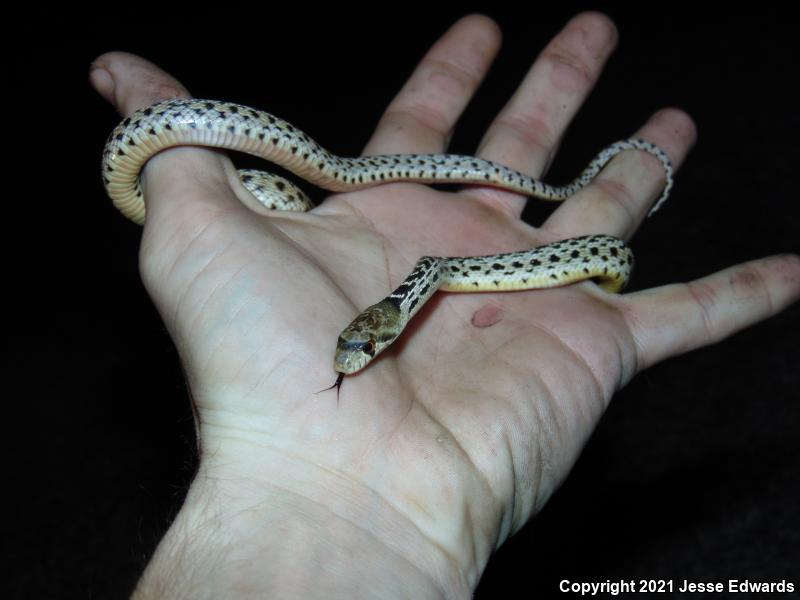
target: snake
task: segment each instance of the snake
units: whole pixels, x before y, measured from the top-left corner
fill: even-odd
[[[614,157],[625,151],[643,151],[656,157],[664,168],[665,184],[650,213],[657,211],[669,195],[673,184],[673,169],[667,154],[655,144],[636,138],[620,140],[604,148],[571,183],[553,186],[503,165],[474,156],[450,154],[412,154],[376,155],[347,158],[331,153],[295,126],[269,113],[237,103],[214,100],[172,98],[135,111],[113,130],[103,151],[102,176],[106,191],[119,212],[138,224],[144,224],[146,212],[140,174],[146,162],[157,153],[173,146],[205,146],[248,153],[272,162],[312,184],[332,192],[353,191],[392,182],[471,184],[489,186],[544,200],[563,201],[587,186]],[[421,256],[409,275],[383,299],[362,311],[338,336],[334,358],[334,370],[338,372],[337,389],[344,375],[360,372],[397,339],[412,318],[435,292],[496,292],[550,288],[591,279],[607,292],[619,293],[628,283],[633,265],[633,253],[623,241],[613,236],[597,234],[565,239],[526,250],[482,256],[458,257]],[[292,181],[274,174],[251,169],[238,171],[242,184],[265,209],[302,212],[314,208],[310,200]]]

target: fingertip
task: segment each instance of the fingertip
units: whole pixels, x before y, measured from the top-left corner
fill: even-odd
[[[452,25],[440,40],[446,42],[440,46],[438,42],[434,48],[438,48],[447,56],[457,59],[463,68],[466,68],[472,77],[482,77],[499,50],[502,39],[502,32],[498,24],[488,16],[478,13],[474,13],[461,18]]]
[[[791,304],[800,299],[800,255],[792,253],[784,253],[772,256],[775,266],[776,276],[787,291],[787,303]]]
[[[89,78],[90,85],[107,101],[113,105],[115,105],[114,91],[115,85],[113,78],[109,71],[94,62],[90,67]]]
[[[668,107],[656,111],[644,125],[635,135],[651,142],[667,153],[674,168],[680,167],[697,140],[697,128],[692,118],[682,108]],[[657,162],[652,161],[653,168],[656,169]]]
[[[791,269],[795,273],[800,276],[800,255],[793,253],[784,253],[777,255],[777,258],[783,261],[789,269]]]
[[[619,38],[619,32],[617,27],[613,20],[607,15],[598,11],[585,11],[577,15],[570,20],[566,27],[573,27],[581,31],[590,43],[595,40],[600,42],[607,49],[612,50],[617,46]]]
[[[502,31],[498,23],[488,16],[481,13],[473,13],[458,20],[453,27],[463,27],[482,34],[488,43],[498,47],[502,40]]]
[[[130,53],[118,51],[111,51],[98,56],[92,63],[90,74],[90,81],[100,95],[115,106],[120,113],[126,116],[138,109],[164,99],[180,97],[190,97],[188,90],[176,79],[146,59]]]
[[[662,126],[671,136],[680,140],[683,146],[689,149],[696,144],[698,136],[698,131],[697,126],[694,120],[687,112],[680,108],[676,107],[666,107],[656,112],[653,117],[654,121],[662,124]]]

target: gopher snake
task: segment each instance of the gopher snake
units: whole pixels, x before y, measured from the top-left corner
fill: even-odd
[[[492,186],[546,200],[565,200],[587,185],[614,156],[626,150],[641,150],[656,156],[665,168],[666,184],[651,213],[658,209],[669,194],[672,184],[672,167],[666,154],[653,144],[637,139],[620,140],[604,149],[573,182],[557,188],[501,165],[471,156],[446,155],[392,155],[343,158],[330,153],[294,126],[269,114],[240,104],[207,100],[170,99],[134,112],[113,131],[104,150],[102,170],[106,189],[114,204],[125,216],[142,225],[146,212],[138,176],[146,161],[161,150],[178,145],[198,145],[242,151],[270,160],[312,183],[334,192],[352,191],[388,182],[462,183]],[[634,256],[621,240],[607,235],[594,235],[560,241],[525,251],[487,256],[443,258],[422,257],[409,276],[386,298],[362,312],[339,336],[333,366],[341,375],[358,372],[399,336],[410,319],[437,290],[464,292],[518,290],[559,286],[591,278],[608,291],[618,292],[627,284]],[[264,206],[270,209],[304,211],[312,207],[306,196],[289,180],[256,171],[240,171],[242,182]]]

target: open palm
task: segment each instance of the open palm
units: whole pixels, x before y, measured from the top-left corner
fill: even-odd
[[[200,480],[249,481],[247,494],[227,486],[228,496],[267,497],[278,491],[346,520],[373,523],[376,538],[391,530],[393,547],[419,570],[441,563],[456,571],[463,586],[474,586],[491,552],[540,508],[567,473],[615,391],[642,369],[667,356],[714,341],[781,308],[798,295],[798,285],[779,287],[780,274],[799,270],[796,257],[756,262],[696,282],[622,296],[609,295],[591,283],[539,291],[493,294],[436,294],[396,343],[363,372],[345,379],[340,392],[315,393],[333,383],[332,360],[337,334],[363,308],[380,300],[404,278],[421,255],[476,255],[526,249],[565,237],[601,233],[630,238],[664,183],[659,161],[643,153],[627,152],[617,158],[588,189],[566,202],[538,229],[519,220],[525,199],[506,192],[474,187],[446,193],[416,184],[393,184],[331,197],[308,214],[258,213],[239,201],[246,198],[228,158],[216,151],[180,148],[161,153],[144,172],[148,214],[142,249],[143,278],[179,348],[197,410],[202,456]],[[614,26],[595,14],[575,18],[543,53],[513,98],[490,127],[478,154],[540,177],[570,119],[591,87],[614,43]],[[456,24],[433,48],[388,110],[365,153],[442,152],[455,121],[490,64],[498,36],[488,20],[473,16]],[[113,93],[104,76],[95,75],[95,85],[126,114],[165,96],[187,94],[170,76],[139,58],[114,52],[96,61],[114,76]],[[679,164],[694,139],[693,124],[682,112],[660,111],[637,135],[658,144]],[[590,31],[589,42],[575,43],[575,28]],[[417,538],[398,541],[397,530],[407,526]]]

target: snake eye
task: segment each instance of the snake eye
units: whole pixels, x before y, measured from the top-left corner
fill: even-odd
[[[375,355],[375,343],[373,340],[369,340],[362,345],[361,350],[366,354],[372,357]]]

